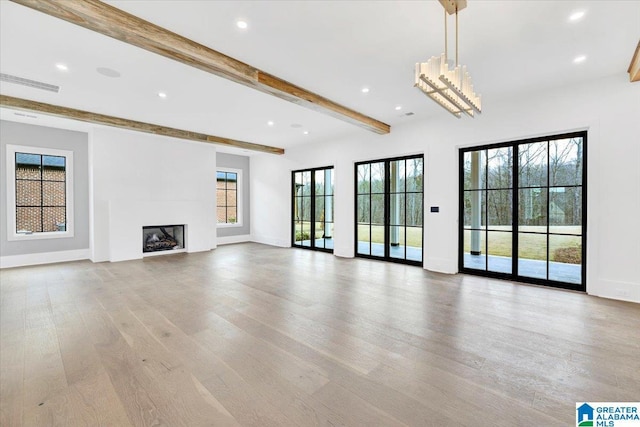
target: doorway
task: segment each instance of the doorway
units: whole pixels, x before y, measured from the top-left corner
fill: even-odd
[[[356,256],[417,265],[422,265],[423,257],[423,192],[424,182],[423,155],[411,156],[355,163],[356,225],[355,236]]]

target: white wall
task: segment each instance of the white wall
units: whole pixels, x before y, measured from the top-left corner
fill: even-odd
[[[425,154],[425,206],[440,206],[440,213],[430,213],[425,208],[425,239],[424,268],[452,274],[457,272],[458,148],[560,133],[576,130],[588,130],[587,292],[594,295],[640,302],[640,229],[637,225],[640,209],[640,83],[629,84],[627,74],[622,74],[577,86],[556,89],[526,97],[495,103],[487,96],[483,101],[484,113],[474,119],[456,119],[445,112],[430,119],[393,127],[390,135],[380,136],[358,130],[349,137],[288,150],[284,156],[257,155],[252,158],[251,177],[252,232],[255,241],[281,246],[290,246],[291,171],[300,168],[335,165],[335,255],[349,257],[354,255],[354,188],[353,166],[356,161],[420,153]]]
[[[117,261],[142,258],[142,226],[186,224],[186,243],[188,252],[206,251],[216,247],[215,186],[216,151],[213,145],[192,142],[110,128],[95,128],[90,136],[89,149],[91,181],[92,237],[92,261]]]

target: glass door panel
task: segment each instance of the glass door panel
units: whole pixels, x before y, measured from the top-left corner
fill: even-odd
[[[488,254],[487,259],[487,270],[502,273],[512,273],[512,233],[509,231],[487,231],[487,246],[486,253]]]
[[[518,233],[518,273],[520,276],[544,279],[547,279],[547,238],[546,234],[532,233]]]
[[[582,277],[581,265],[582,263],[582,240],[580,236],[562,235],[549,235],[549,254],[550,258],[549,269],[549,279],[564,282],[580,284]]]
[[[579,187],[553,187],[549,189],[549,232],[555,234],[563,234],[580,235],[582,231],[582,189]]]
[[[422,226],[418,227],[406,227],[405,231],[406,233],[406,259],[422,263],[423,251],[422,252],[423,240],[423,230]]]
[[[356,254],[381,258],[403,262],[422,263],[423,183],[423,157],[400,158],[356,164]]]
[[[333,167],[298,171],[292,173],[293,211],[292,246],[332,251],[333,247],[333,202],[334,198],[333,191]]]
[[[384,235],[385,207],[384,203],[385,181],[385,162],[373,162],[356,165],[356,217],[357,221],[356,236],[356,254],[367,255],[371,255],[384,254]]]
[[[586,131],[571,134],[462,150],[460,156],[460,209],[459,264],[461,270],[486,274],[497,273],[534,283],[585,290],[585,211],[584,188],[586,181],[585,155]]]
[[[388,249],[389,251],[389,256],[393,258],[402,259],[406,259],[406,248],[405,231],[405,227],[394,226],[390,226],[390,230],[394,233],[390,233],[390,241]]]
[[[548,145],[547,141],[534,143],[522,144],[518,145],[518,179],[520,188],[537,187],[547,186],[548,154],[547,149]]]

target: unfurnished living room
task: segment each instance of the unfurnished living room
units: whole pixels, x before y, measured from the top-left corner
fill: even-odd
[[[15,426],[640,426],[640,0],[474,0],[356,1],[0,0],[0,426]]]

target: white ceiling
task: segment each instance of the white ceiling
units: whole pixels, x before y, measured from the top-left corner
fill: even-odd
[[[429,116],[444,120],[456,120],[413,87],[413,65],[443,52],[443,9],[437,1],[143,1],[109,1],[115,6],[386,123],[393,127]],[[21,6],[4,0],[0,2],[0,72],[62,86],[58,94],[2,82],[0,90],[3,94],[251,142],[286,148],[347,134],[367,131],[329,116],[315,112]],[[491,114],[491,105],[497,100],[625,72],[640,36],[640,1],[606,1],[469,0],[467,8],[460,13],[460,62],[468,66],[477,91],[483,95],[483,114]],[[107,67],[121,72],[121,78],[108,78],[96,72],[97,67]],[[44,120],[12,115],[12,111],[2,111],[2,118],[36,123]],[[585,17],[577,22],[568,22],[570,13],[584,9]],[[240,30],[235,23],[242,18],[250,24],[247,30]],[[581,65],[572,63],[577,55],[588,56]],[[54,64],[65,63],[70,69],[61,73]],[[168,93],[167,100],[157,97],[159,90]],[[220,149],[224,151],[245,154],[245,150]],[[455,41],[450,33],[450,56]],[[360,91],[365,85],[371,89],[366,95]],[[276,123],[272,128],[266,124],[270,119]]]

